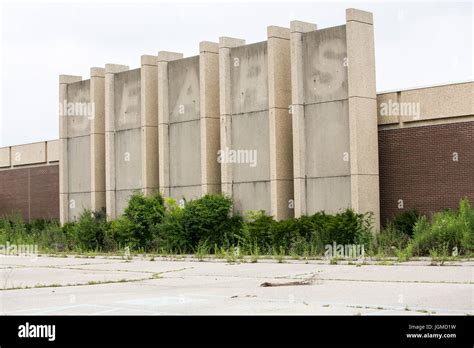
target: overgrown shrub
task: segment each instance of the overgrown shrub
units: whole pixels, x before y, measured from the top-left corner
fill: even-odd
[[[0,243],[5,245],[7,241],[11,244],[27,244],[36,245],[43,250],[49,250],[62,251],[68,249],[68,239],[59,223],[55,221],[43,220],[44,219],[34,220],[30,223],[25,223],[20,215],[15,214],[7,218],[0,218]]]
[[[413,236],[413,232],[414,226],[420,216],[420,214],[414,209],[408,210],[396,215],[391,222],[394,229],[400,232],[409,236]]]
[[[457,253],[471,253],[473,250],[472,240],[473,242],[474,212],[467,199],[461,199],[458,211],[448,210],[434,214],[430,223],[426,217],[422,217],[415,223],[413,240],[411,244],[414,255],[427,255],[431,252],[443,253],[447,250],[451,254],[457,250]]]
[[[73,247],[83,251],[90,250],[102,250],[104,245],[104,239],[109,226],[106,220],[105,210],[103,209],[99,211],[93,211],[86,209],[79,217],[78,221],[72,226],[72,234],[75,242]]]
[[[108,250],[117,250],[128,246],[133,249],[141,247],[140,246],[137,240],[134,236],[134,227],[132,222],[124,216],[122,215],[117,218],[117,219],[112,221],[104,239],[104,247]]]
[[[121,216],[111,224],[111,228],[107,236],[107,244],[110,244],[110,241],[115,241],[118,247],[130,246],[133,249],[141,249],[148,250],[152,249],[152,245],[154,238],[153,232],[156,225],[162,222],[164,215],[164,202],[162,196],[158,193],[147,197],[140,192],[136,192],[131,196],[127,206]]]
[[[66,234],[60,224],[56,222],[51,222],[44,224],[42,229],[35,229],[33,230],[37,237],[37,242],[40,248],[44,250],[49,250],[62,252],[67,251],[72,249],[72,245],[68,242],[68,238]]]
[[[218,194],[208,194],[200,198],[186,203],[182,213],[181,221],[184,229],[186,237],[194,251],[200,242],[205,243],[211,247],[217,245],[227,248],[238,243],[241,229],[241,217],[237,216],[232,216],[232,199],[226,196]]]
[[[311,254],[320,253],[324,250],[324,246],[328,244],[332,245],[334,242],[338,244],[363,244],[367,249],[371,243],[372,233],[372,223],[370,214],[356,214],[352,210],[349,209],[334,215],[319,212],[312,215],[278,221],[276,221],[270,216],[266,215],[261,211],[256,213],[252,213],[251,218],[246,220],[244,224],[244,236],[248,237],[251,245],[257,244],[260,250],[267,252],[277,251],[289,254]]]
[[[123,214],[113,222],[107,222],[104,210],[98,212],[84,211],[76,222],[65,223],[62,227],[55,221],[39,220],[26,224],[19,215],[0,219],[0,243],[37,244],[44,251],[88,251],[92,250],[113,251],[129,246],[136,251],[151,251],[181,253],[197,253],[201,258],[209,252],[234,260],[248,253],[256,261],[260,255],[274,253],[281,259],[283,255],[302,256],[322,255],[327,244],[363,244],[367,252],[373,244],[380,255],[398,256],[400,260],[405,260],[414,255],[444,257],[453,255],[453,250],[462,255],[471,255],[474,251],[474,210],[466,199],[461,200],[457,211],[448,210],[434,214],[431,220],[421,215],[413,222],[418,213],[411,211],[400,214],[374,238],[372,232],[372,214],[358,214],[349,209],[332,215],[322,212],[281,221],[276,221],[263,211],[251,211],[246,213],[245,219],[232,215],[232,200],[225,195],[211,194],[185,203],[183,207],[177,206],[175,199],[166,199],[166,205],[161,195],[146,196],[138,192],[131,197]]]
[[[372,214],[358,214],[350,209],[346,209],[345,211],[332,215],[323,215],[319,214],[315,220],[315,223],[322,225],[314,225],[319,234],[320,232],[321,240],[324,245],[336,242],[336,244],[363,244],[366,248],[371,244],[372,236]]]
[[[189,252],[192,248],[192,247],[187,238],[183,223],[183,210],[177,203],[175,199],[167,198],[165,206],[166,208],[162,222],[154,226],[154,232],[155,238],[153,243],[156,249],[160,251],[164,251],[168,253],[180,253]]]
[[[397,252],[405,248],[408,244],[411,239],[408,234],[398,230],[393,224],[389,224],[388,226],[381,230],[379,234],[376,237],[376,241],[377,253],[388,256],[395,256]]]
[[[266,215],[264,210],[258,211],[247,211],[242,226],[242,240],[240,244],[247,250],[250,252],[253,250],[259,250],[259,252],[268,253],[272,247],[272,232],[271,234],[272,224],[275,222],[272,216]]]
[[[75,236],[76,230],[75,230],[77,222],[73,221],[71,222],[67,222],[63,224],[62,229],[63,234],[66,241],[66,249],[69,250],[74,250],[76,247],[75,240]]]
[[[461,242],[461,246],[465,249],[463,250],[466,254],[474,252],[474,210],[471,206],[467,198],[465,198],[460,201],[459,210],[459,218],[464,221],[465,227],[463,235]]]
[[[33,233],[47,229],[48,227],[58,225],[58,222],[53,220],[41,219],[34,219],[29,223],[25,223],[25,226],[27,233]]]
[[[2,235],[1,237],[3,245],[8,241],[9,243],[16,244],[34,244],[34,236],[30,233],[28,233],[26,226],[21,215],[17,214],[2,219],[1,228]]]
[[[299,226],[299,219],[288,219],[286,220],[276,221],[272,224],[271,228],[272,246],[273,250],[275,250],[286,253],[289,253],[291,248],[297,245],[302,246],[303,241],[306,242],[306,239],[300,235]]]

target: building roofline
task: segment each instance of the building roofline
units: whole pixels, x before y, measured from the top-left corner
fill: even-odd
[[[415,90],[422,89],[434,88],[453,85],[459,84],[463,84],[474,83],[474,80],[470,79],[472,80],[463,80],[455,82],[445,83],[441,83],[432,85],[420,86],[408,88],[399,89],[382,91],[377,91],[376,93],[377,95],[384,94],[400,92]]]

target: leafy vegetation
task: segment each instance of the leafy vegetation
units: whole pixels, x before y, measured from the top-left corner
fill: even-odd
[[[321,213],[278,221],[263,211],[249,211],[243,216],[232,214],[233,206],[232,200],[225,195],[211,194],[186,202],[180,207],[174,199],[164,198],[159,194],[148,196],[136,192],[130,199],[127,207],[119,218],[111,222],[107,221],[105,211],[84,211],[77,220],[60,226],[57,222],[40,220],[27,224],[18,216],[0,219],[0,244],[36,244],[41,251],[88,252],[115,252],[127,249],[136,252],[154,252],[164,255],[193,253],[201,260],[210,255],[235,262],[249,254],[251,262],[257,262],[264,255],[272,255],[281,263],[287,255],[297,259],[324,255],[325,245],[340,244],[363,244],[366,251],[373,255],[398,257],[399,261],[405,261],[414,256],[430,256],[442,264],[449,257],[457,255],[472,255],[474,248],[474,210],[466,199],[461,200],[458,211],[448,210],[434,214],[431,219],[412,211],[405,212],[397,216],[378,234],[373,233],[372,214],[358,214],[349,209],[333,214]]]
[[[395,216],[391,224],[396,230],[405,235],[413,236],[414,227],[416,223],[420,217],[420,214],[415,210],[407,210]]]
[[[381,231],[377,238],[375,247],[379,252],[389,256],[395,254],[402,261],[408,260],[411,256],[423,256],[444,257],[462,255],[471,255],[474,251],[474,210],[470,205],[468,200],[465,198],[460,200],[458,211],[450,210],[450,209],[440,212],[434,214],[431,219],[419,214],[411,229],[410,225],[414,215],[413,213],[405,214],[400,218],[395,217],[394,221]]]

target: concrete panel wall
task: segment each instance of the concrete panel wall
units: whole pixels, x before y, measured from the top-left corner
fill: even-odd
[[[127,205],[130,195],[137,191],[147,194],[152,194],[158,190],[158,124],[157,75],[157,57],[144,55],[141,59],[141,68],[129,70],[127,66],[106,64],[105,95],[105,133],[106,211],[109,219],[115,219],[121,214]]]
[[[158,109],[157,86],[158,75],[157,60],[157,56],[143,55],[141,58],[141,92],[144,96],[140,98],[141,100],[141,149],[142,161],[141,159],[142,191],[145,194],[152,194],[158,191],[159,187],[159,179],[158,172],[159,168],[158,149]]]
[[[347,80],[347,72],[343,62],[347,55],[345,26],[316,30],[308,26],[308,31],[297,29],[299,23],[295,23],[293,27],[292,40],[302,43],[293,53],[293,60],[295,64],[301,64],[299,74],[295,74],[294,80],[302,80],[294,82],[293,88],[298,90],[298,99],[293,102],[295,116],[296,120],[294,132],[294,140],[299,139],[299,143],[295,144],[295,159],[301,166],[295,169],[295,179],[298,185],[294,188],[299,192],[299,199],[295,201],[297,215],[309,214],[322,210],[333,212],[350,206],[349,128]],[[302,60],[297,61],[295,56],[300,56]]]
[[[105,207],[105,161],[104,76],[105,70],[101,68],[90,68],[90,79],[83,81],[81,77],[60,75],[59,101],[60,105],[60,129],[59,152],[57,144],[52,142],[47,144],[48,161],[60,160],[60,219],[62,223],[77,219],[84,209],[98,210]]]
[[[230,49],[230,87],[231,109],[230,122],[231,126],[230,133],[231,143],[223,145],[222,150],[237,151],[235,162],[228,158],[230,170],[232,171],[231,194],[238,203],[233,208],[238,211],[261,209],[270,213],[271,209],[270,184],[270,161],[269,116],[268,81],[268,52],[267,41],[258,43],[236,47]],[[239,159],[238,152],[243,155]]]
[[[268,45],[268,73],[269,95],[269,123],[270,157],[271,201],[271,214],[278,219],[286,219],[294,216],[294,193],[293,170],[293,148],[291,99],[292,95],[291,76],[291,62],[290,29],[270,25],[267,29]]]
[[[67,110],[68,90],[68,84],[74,83],[82,80],[82,77],[69,75],[59,75],[59,94],[58,103],[60,107],[59,120],[59,151],[60,155],[59,168],[59,185],[60,219],[61,223],[65,223],[69,221],[69,180],[68,165],[69,161],[68,152],[68,128],[69,121],[67,117],[67,114],[64,109]]]
[[[91,209],[90,198],[91,185],[90,166],[90,118],[82,115],[69,114],[65,116],[67,120],[67,130],[68,134],[67,141],[67,153],[68,161],[67,165],[68,195],[68,222],[77,219],[84,209]],[[92,102],[90,98],[90,80],[85,80],[72,83],[67,86],[67,102],[86,105]]]
[[[90,94],[95,106],[93,116],[90,122],[90,165],[91,187],[91,210],[99,210],[105,208],[105,69],[101,68],[91,68],[91,87]]]
[[[140,126],[140,111],[141,105],[140,92],[141,88],[140,75],[140,69],[135,69],[115,74],[114,82],[115,126],[116,133],[123,130],[138,129]]]
[[[69,184],[69,194],[74,193],[85,193],[90,194],[91,187],[90,172],[90,163],[89,159],[90,149],[90,136],[85,136],[83,137],[76,137],[68,139],[68,156],[70,160],[68,162]],[[88,207],[90,207],[89,203]]]
[[[293,151],[295,187],[295,216],[314,213],[321,210],[333,213],[349,207],[361,212],[373,212],[377,229],[379,224],[378,150],[377,143],[377,128],[372,14],[348,8],[346,12],[346,25],[317,30],[315,25],[296,21],[292,23],[291,43],[292,47]]]
[[[141,172],[140,135],[141,135],[140,128],[135,129],[132,129],[117,131],[115,137],[115,152],[116,174],[116,190],[141,190]]]
[[[134,191],[140,191],[142,187],[141,163],[142,159],[141,150],[141,69],[134,69],[114,74],[114,80],[113,84],[114,94],[113,104],[114,108],[114,112],[112,116],[114,124],[114,166],[115,184],[114,191],[116,191],[114,206],[116,206],[115,217],[121,214],[127,202],[129,195]],[[116,194],[121,191],[125,191],[121,194]]]
[[[189,199],[198,198],[201,194],[201,149],[200,142],[201,138],[200,129],[200,101],[199,78],[199,56],[172,61],[168,65],[169,113],[169,148],[170,154],[169,158],[170,174],[170,196],[174,198],[180,199],[179,193],[183,193],[184,187],[188,193],[196,193],[198,195],[183,197]],[[182,163],[187,163],[186,167],[182,166]]]
[[[267,28],[268,41],[247,45],[241,40],[222,37],[220,43],[221,146],[224,155],[222,165],[222,190],[234,198],[234,211],[240,213],[249,210],[264,210],[278,219],[294,216],[290,203],[293,199],[291,115],[289,111],[291,100],[290,67],[290,50],[289,29],[272,26]]]
[[[130,200],[131,195],[140,190],[137,189],[133,190],[125,189],[127,190],[117,190],[115,194],[116,200],[116,206],[117,212],[119,215],[117,217],[124,211],[128,204],[129,198]]]
[[[116,208],[116,141],[116,126],[115,122],[116,118],[115,78],[115,75],[121,72],[128,70],[128,66],[112,64],[106,64],[105,69],[105,94],[104,98],[105,104],[105,178],[106,200],[106,210],[108,218],[112,220],[117,217]]]
[[[378,139],[376,97],[374,37],[373,20],[372,13],[353,9],[346,9],[347,62],[349,105],[351,183],[351,204],[353,209],[358,212],[373,212],[376,231],[380,225],[379,165],[378,160]]]
[[[219,44],[214,42],[202,41],[199,46],[200,53],[199,62],[200,112],[201,162],[201,174],[202,194],[221,192],[221,168],[220,164],[217,160],[217,156],[220,146],[220,113],[219,106],[220,102],[219,89]]]
[[[346,191],[350,189],[349,132],[348,98],[347,83],[347,72],[343,62],[347,55],[345,25],[332,28],[318,30],[303,34],[304,86],[304,127],[306,134],[306,151],[304,159],[306,163],[306,201],[308,212],[323,210],[333,213],[343,208],[351,207],[350,196]]]
[[[200,42],[200,56],[182,58],[181,54],[169,52],[159,52],[158,57],[158,77],[159,81],[158,90],[159,110],[160,190],[163,195],[172,197],[179,200],[183,199],[188,200],[197,198],[208,192],[220,192],[220,168],[217,159],[217,153],[219,146],[219,114],[218,107],[219,103],[218,80],[218,44],[210,42]],[[186,162],[186,166],[181,165]]]

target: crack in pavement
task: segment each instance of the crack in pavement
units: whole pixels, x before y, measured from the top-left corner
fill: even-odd
[[[94,263],[88,263],[70,264],[54,266],[50,265],[37,266],[33,265],[25,265],[5,264],[1,264],[0,267],[3,266],[21,268],[32,268],[51,267],[72,267],[77,266],[96,265],[107,265],[119,263],[126,263],[126,261],[123,261],[119,262],[114,262]]]
[[[15,290],[34,289],[41,288],[62,287],[85,286],[106,284],[117,283],[126,283],[143,281],[148,280],[153,280],[161,278],[162,274],[174,272],[179,272],[190,268],[180,268],[182,269],[171,270],[160,272],[151,272],[147,271],[141,273],[151,273],[151,276],[142,278],[132,279],[104,280],[106,281],[89,281],[85,283],[79,283],[57,284],[53,283],[49,284],[39,284],[31,286],[8,287],[0,288],[0,291]],[[65,270],[72,268],[64,268]],[[47,267],[50,268],[56,268],[54,267]],[[110,271],[109,269],[104,271]],[[125,272],[129,272],[127,269]],[[135,273],[140,273],[139,271]]]
[[[466,281],[441,281],[419,280],[383,280],[371,279],[331,278],[318,278],[317,280],[318,282],[327,280],[330,281],[339,281],[362,282],[368,282],[391,283],[417,283],[440,284],[455,284],[474,285],[474,282]],[[274,279],[285,279],[297,281],[301,281],[301,274],[293,276],[289,275],[285,276],[276,276],[270,277],[266,276],[252,276],[230,275],[223,275],[201,274],[197,274],[193,275],[188,275],[185,277],[193,277],[197,278],[200,277],[229,278],[248,279],[252,279],[259,280],[267,278]],[[170,278],[184,278],[181,276],[177,277],[167,277]]]
[[[355,279],[333,278],[322,278],[319,280],[339,281],[362,282],[368,282],[391,283],[407,283],[440,284],[457,284],[470,285],[474,285],[474,282],[470,282],[468,281],[464,282],[460,281],[440,281],[418,280],[385,280],[363,279]]]

